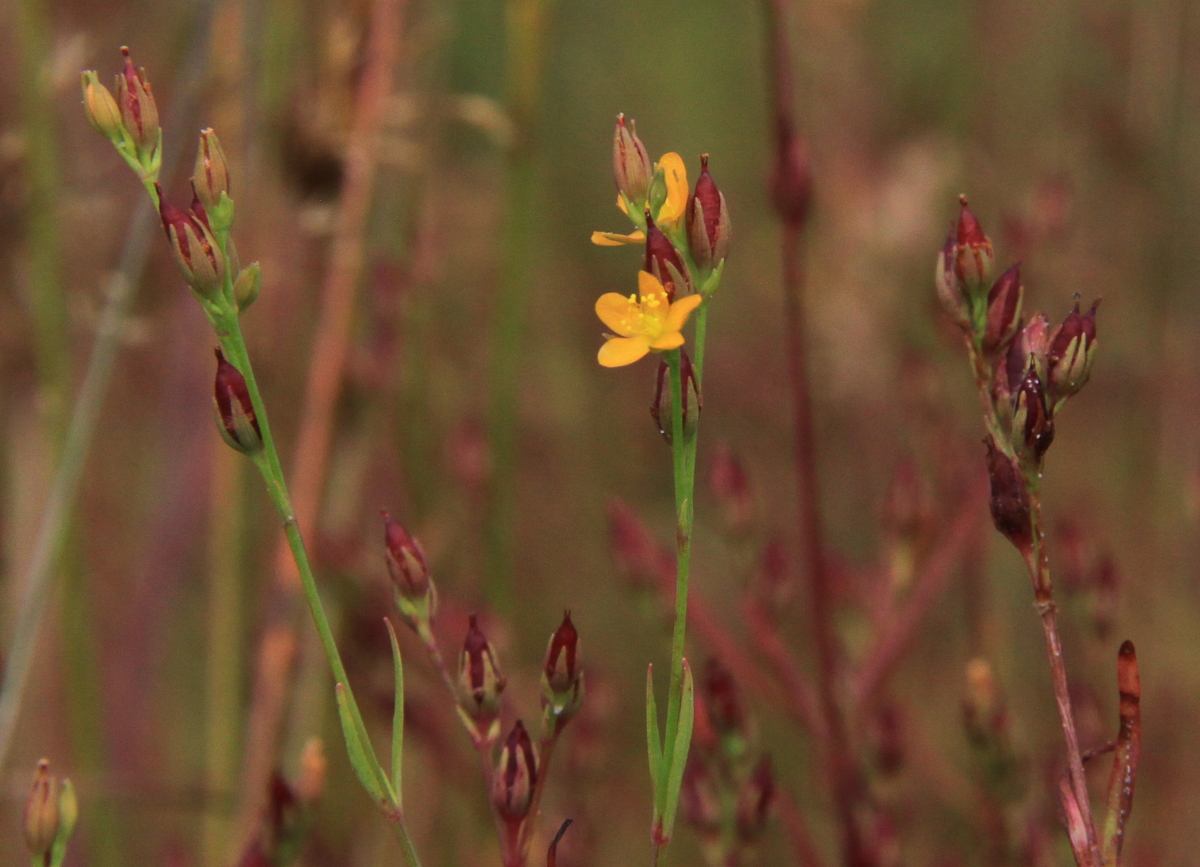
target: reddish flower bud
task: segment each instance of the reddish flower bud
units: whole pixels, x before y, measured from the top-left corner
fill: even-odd
[[[614,174],[618,191],[623,195],[636,207],[641,207],[646,200],[653,173],[651,162],[645,147],[636,132],[635,122],[631,120],[627,126],[624,114],[619,114],[614,134],[613,155]]]
[[[507,683],[500,672],[494,650],[478,625],[476,616],[472,614],[469,618],[468,630],[459,662],[459,710],[464,722],[476,741],[490,742],[499,734],[500,697]]]
[[[970,296],[977,297],[983,293],[990,279],[994,263],[994,255],[991,242],[967,204],[966,196],[959,196],[961,211],[955,229],[955,250],[954,267],[955,273]]]
[[[227,361],[220,348],[216,348],[217,367],[214,392],[219,430],[225,440],[231,447],[248,455],[254,455],[262,449],[263,443],[261,431],[244,377],[236,367]]]
[[[117,76],[117,98],[124,127],[136,145],[140,155],[151,156],[158,147],[160,136],[159,117],[150,84],[145,78],[145,71],[136,69],[133,64],[127,47],[122,46],[121,51],[124,58],[123,72]]]
[[[688,204],[687,217],[688,240],[694,262],[702,269],[712,269],[727,257],[731,233],[731,227],[725,199],[708,172],[708,155],[701,156],[701,172],[697,180],[694,193]]]
[[[583,702],[583,672],[580,668],[580,636],[571,620],[571,611],[563,611],[563,621],[550,637],[550,644],[546,648],[546,659],[541,669],[541,681],[542,703],[557,721],[564,724]]]
[[[987,296],[987,318],[982,340],[982,349],[985,355],[993,356],[1005,351],[1012,342],[1020,324],[1020,318],[1023,296],[1023,287],[1020,279],[1019,264],[1015,264],[1003,273],[995,282]]]
[[[765,755],[755,767],[748,779],[742,784],[737,800],[736,823],[739,837],[746,842],[753,842],[761,836],[765,829],[775,794],[775,783],[770,757]]]
[[[1011,437],[1014,450],[1018,456],[1031,458],[1035,464],[1040,463],[1054,436],[1053,417],[1047,405],[1045,391],[1035,366],[1030,365],[1015,395]]]
[[[538,775],[538,760],[531,740],[522,722],[518,719],[507,737],[501,752],[494,777],[491,798],[493,806],[502,819],[511,825],[521,823],[529,813]]]
[[[211,301],[216,299],[223,290],[226,262],[209,227],[202,207],[185,212],[171,204],[163,194],[161,187],[157,185],[160,207],[160,218],[168,239],[172,253],[184,279],[200,298]]]
[[[956,251],[955,228],[953,223],[942,250],[938,255],[935,270],[935,280],[939,301],[950,316],[955,325],[968,334],[973,332],[973,320],[970,299],[955,271]]]
[[[802,228],[809,216],[812,198],[812,175],[807,143],[804,138],[796,133],[786,122],[777,128],[775,164],[770,180],[770,195],[772,203],[783,222],[796,228]]]
[[[125,135],[125,131],[119,106],[110,91],[100,83],[95,72],[90,70],[82,73],[81,82],[86,117],[92,127],[114,143],[120,143]]]
[[[661,434],[669,445],[673,442],[673,394],[669,368],[666,361],[660,359],[656,379],[655,395],[650,410]],[[681,379],[684,387],[682,401],[684,433],[689,436],[694,432],[702,407],[702,403],[692,364],[685,350],[680,349],[680,367]]]
[[[1051,336],[1046,354],[1049,381],[1056,402],[1078,393],[1087,382],[1095,355],[1096,345],[1095,315],[1099,304],[1097,299],[1086,314],[1081,314],[1077,301],[1073,310]]]
[[[212,129],[208,128],[200,133],[199,145],[192,179],[193,189],[207,211],[218,207],[223,193],[227,194],[229,189],[229,175],[227,162],[219,141]]]
[[[723,516],[729,528],[737,534],[747,531],[753,518],[754,498],[747,472],[743,464],[726,443],[719,443],[714,452],[708,476],[709,485],[720,505]]]
[[[657,278],[662,284],[669,300],[674,302],[677,289],[690,292],[692,288],[691,276],[678,252],[667,237],[657,226],[647,209],[645,216],[647,226],[644,265],[643,269]]]
[[[384,523],[385,537],[385,556],[389,573],[396,592],[405,599],[412,600],[422,599],[428,594],[430,586],[430,578],[428,566],[423,550],[418,541],[412,538],[401,524],[393,519],[387,512],[383,510],[382,515]]]
[[[59,832],[60,822],[59,793],[59,780],[50,775],[48,759],[43,759],[38,762],[24,810],[24,830],[27,849],[35,861],[44,860],[49,865],[49,853]]]
[[[986,457],[991,490],[990,509],[995,528],[1023,553],[1029,550],[1032,539],[1031,530],[1030,501],[1020,473],[1013,461],[997,447],[990,436],[984,440],[987,451]]]

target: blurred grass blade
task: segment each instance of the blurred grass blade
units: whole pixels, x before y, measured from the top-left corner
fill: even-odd
[[[653,664],[648,665],[646,691],[646,722],[650,769],[653,791],[653,802],[655,806],[655,821],[659,815],[659,805],[658,796],[660,789],[662,758],[662,744],[658,726],[658,713],[654,694],[653,679]]]
[[[1126,824],[1131,811],[1140,751],[1140,681],[1135,648],[1131,641],[1126,640],[1119,649],[1117,665],[1117,676],[1119,695],[1119,729],[1107,796],[1107,811],[1103,829],[1102,846],[1103,865],[1118,865]]]
[[[384,618],[389,635],[392,650],[395,680],[391,754],[391,782],[394,793],[397,811],[402,813],[402,768],[404,729],[404,682],[403,663],[395,631],[389,619]]]
[[[363,786],[384,812],[394,811],[396,807],[395,799],[389,791],[390,785],[375,756],[361,720],[353,701],[343,684],[339,683],[335,685],[338,712],[351,765]]]
[[[684,659],[682,663],[683,678],[682,683],[682,697],[677,731],[673,739],[673,750],[669,766],[664,813],[664,839],[670,839],[679,798],[694,722],[694,682],[688,661]]]

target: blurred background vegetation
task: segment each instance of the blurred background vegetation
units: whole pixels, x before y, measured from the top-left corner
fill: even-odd
[[[738,604],[770,539],[783,554],[785,636],[806,670],[812,657],[798,549],[777,225],[765,192],[771,156],[762,7],[744,0],[391,0],[396,61],[378,125],[356,128],[356,98],[376,2],[10,0],[0,10],[0,525],[4,647],[27,589],[27,567],[114,272],[128,243],[148,243],[85,470],[3,779],[0,858],[22,858],[17,828],[29,773],[43,754],[76,782],[84,814],[70,863],[222,865],[253,818],[248,713],[265,686],[256,679],[272,624],[299,624],[275,745],[256,758],[294,778],[305,739],[324,736],[330,773],[302,858],[312,864],[396,863],[400,852],[350,774],[333,714],[329,678],[306,619],[294,619],[275,558],[278,524],[251,468],[213,435],[211,335],[140,203],[145,194],[80,111],[79,69],[116,73],[122,44],[149,73],[175,158],[162,178],[168,194],[183,199],[196,131],[215,126],[232,166],[240,257],[263,262],[263,295],[243,321],[289,474],[296,470],[310,368],[321,369],[332,268],[352,267],[347,362],[336,370],[331,443],[318,462],[310,545],[360,690],[382,732],[389,714],[390,664],[380,618],[391,613],[377,513],[385,507],[425,543],[445,608],[442,648],[453,655],[468,611],[484,611],[510,680],[511,715],[536,716],[538,668],[547,637],[569,607],[583,638],[589,688],[587,712],[567,730],[544,804],[543,834],[573,816],[560,864],[629,864],[647,857],[650,796],[644,755],[643,676],[648,661],[665,668],[669,632],[654,594],[630,585],[611,555],[605,508],[619,497],[666,543],[673,525],[669,454],[648,416],[654,365],[602,371],[593,301],[605,291],[631,292],[639,253],[591,246],[591,230],[626,230],[613,201],[610,149],[615,114],[632,116],[651,153],[705,154],[732,211],[735,247],[710,319],[700,474],[723,442],[746,465],[755,500],[750,527],[732,533],[708,488],[698,499],[693,588],[737,642],[754,644]],[[1200,544],[1200,8],[1188,0],[945,2],[941,0],[799,0],[788,7],[799,125],[809,141],[816,199],[806,242],[811,363],[825,524],[843,584],[840,627],[851,657],[869,645],[871,577],[893,552],[898,513],[932,536],[961,509],[960,490],[982,463],[982,428],[964,355],[936,312],[931,267],[962,191],[992,236],[1000,265],[1021,261],[1028,305],[1060,322],[1075,298],[1100,298],[1100,353],[1089,387],[1061,418],[1044,482],[1073,683],[1078,686],[1085,745],[1113,737],[1116,646],[1131,637],[1141,657],[1145,738],[1127,864],[1184,865],[1200,843],[1198,722],[1200,718]],[[987,655],[1007,698],[1029,814],[1051,817],[1061,742],[1032,596],[1019,558],[982,521],[879,699],[895,724],[903,761],[886,772],[872,763],[874,715],[866,712],[853,734],[903,864],[981,864],[973,765],[961,718],[967,660]],[[495,842],[470,752],[415,642],[407,642],[410,718],[407,802],[425,864],[495,864]],[[773,755],[777,780],[832,865],[837,843],[819,754],[776,703],[745,693],[758,747]],[[337,258],[347,219],[347,151],[358,133],[374,167],[355,255]],[[762,840],[760,864],[794,863],[788,835],[774,823]],[[1086,578],[1107,555],[1119,580],[1115,602]],[[698,863],[697,839],[683,828],[669,858]],[[1058,829],[1047,864],[1070,859]],[[693,660],[715,652],[693,631]]]

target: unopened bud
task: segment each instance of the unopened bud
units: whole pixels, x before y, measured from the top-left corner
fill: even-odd
[[[687,218],[688,240],[694,262],[702,269],[711,269],[727,257],[731,235],[731,226],[725,199],[708,172],[708,155],[701,155],[701,172],[697,180],[694,193],[688,204]]]
[[[1053,418],[1047,405],[1045,391],[1035,366],[1031,363],[1015,395],[1011,439],[1016,454],[1036,464],[1040,463],[1046,451],[1052,443],[1054,435]]]
[[[660,360],[656,380],[655,394],[650,410],[661,434],[669,445],[673,442],[673,399],[672,382],[666,360]],[[695,430],[702,408],[702,401],[692,364],[686,352],[680,349],[680,371],[683,388],[682,395],[683,426],[685,437],[690,436]]]
[[[493,780],[492,804],[501,818],[510,824],[521,823],[529,813],[538,775],[538,760],[531,740],[522,722],[517,720],[504,743]]]
[[[614,173],[617,189],[634,206],[640,209],[645,203],[652,177],[651,162],[645,147],[636,132],[636,125],[631,119],[627,125],[624,114],[618,114],[614,136],[613,155]]]
[[[127,47],[122,46],[121,51],[124,58],[123,72],[117,77],[117,99],[124,126],[142,156],[151,156],[158,146],[160,135],[158,110],[149,83],[145,77],[145,71],[135,68]]]
[[[935,280],[939,301],[951,318],[955,325],[968,334],[973,332],[973,319],[971,303],[963,285],[956,272],[955,265],[957,252],[955,227],[953,223],[943,248],[938,255],[935,270]]]
[[[200,298],[210,301],[215,300],[223,290],[226,267],[226,262],[204,216],[193,211],[185,212],[169,203],[158,186],[161,221],[167,236],[173,256],[184,279]]]
[[[994,356],[1005,351],[1011,343],[1019,326],[1023,295],[1023,287],[1020,280],[1019,263],[1005,271],[995,282],[987,296],[987,316],[982,341],[982,351],[987,356]]]
[[[234,297],[239,313],[243,312],[255,302],[261,292],[262,280],[261,268],[258,262],[253,262],[238,273],[234,283],[233,290]]]
[[[772,766],[769,756],[764,756],[755,767],[738,792],[736,822],[739,837],[746,842],[753,842],[761,836],[765,829],[775,794],[775,784]]]
[[[459,663],[459,710],[464,722],[476,741],[492,742],[499,733],[500,698],[506,683],[500,672],[494,650],[480,628],[475,615],[470,615],[468,629]]]
[[[1023,553],[1029,550],[1032,538],[1031,531],[1030,500],[1020,473],[1013,460],[996,446],[990,435],[984,441],[987,451],[987,465],[991,489],[990,510],[996,529],[1007,538]]]
[[[38,762],[24,810],[24,825],[26,845],[31,856],[36,860],[45,860],[58,835],[60,824],[59,781],[50,774],[48,760],[43,759]]]
[[[214,392],[219,430],[227,444],[245,454],[253,456],[263,448],[262,434],[244,376],[235,366],[226,360],[221,349],[217,348],[215,352],[217,363]]]
[[[955,232],[955,257],[954,261],[955,273],[965,288],[967,293],[973,297],[979,297],[987,290],[994,264],[994,256],[991,241],[983,231],[977,219],[970,210],[965,196],[959,196],[961,209]]]
[[[658,279],[662,284],[669,301],[675,301],[677,290],[690,291],[692,287],[691,276],[680,255],[671,242],[656,224],[647,208],[645,212],[646,226],[646,236],[645,255],[643,269]]]
[[[561,624],[551,636],[547,649],[543,667],[542,685],[543,691],[543,703],[552,722],[562,725],[578,710],[582,703],[584,690],[583,674],[580,664],[580,646],[578,633],[571,619],[570,611],[566,611]]]
[[[396,592],[406,599],[414,600],[423,598],[429,593],[430,579],[428,565],[422,548],[417,540],[410,536],[403,526],[384,511],[382,514],[385,532],[385,554],[388,570]]]
[[[1096,339],[1095,315],[1099,304],[1097,299],[1086,314],[1081,314],[1078,301],[1072,311],[1055,331],[1049,341],[1047,352],[1047,362],[1052,393],[1056,401],[1076,394],[1087,382],[1094,359],[1097,344]]]
[[[227,194],[229,189],[229,175],[227,163],[223,150],[213,130],[209,128],[201,131],[192,182],[196,193],[206,210],[211,211],[217,208],[221,201],[222,194]]]
[[[112,94],[98,79],[96,72],[88,70],[82,73],[81,83],[86,117],[93,128],[114,143],[120,143],[126,134],[119,106]]]

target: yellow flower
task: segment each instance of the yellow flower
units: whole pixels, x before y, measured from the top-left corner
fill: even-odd
[[[607,341],[599,350],[598,361],[604,367],[617,367],[634,363],[652,350],[661,351],[674,349],[683,345],[684,339],[681,330],[690,314],[702,303],[703,298],[698,294],[688,295],[672,303],[668,300],[663,284],[649,272],[641,271],[639,275],[639,294],[626,297],[618,293],[605,293],[596,303],[595,310],[602,322],[614,331],[616,335],[606,335]]]
[[[663,169],[667,192],[667,197],[655,218],[656,222],[661,226],[673,223],[682,217],[686,210],[689,193],[686,168],[683,160],[678,153],[671,152],[663,155],[656,165],[656,169]],[[602,246],[614,246],[643,243],[645,239],[645,232],[639,229],[627,235],[609,232],[594,232],[591,237],[592,243]],[[623,196],[618,193],[617,206],[628,216],[628,207]]]

